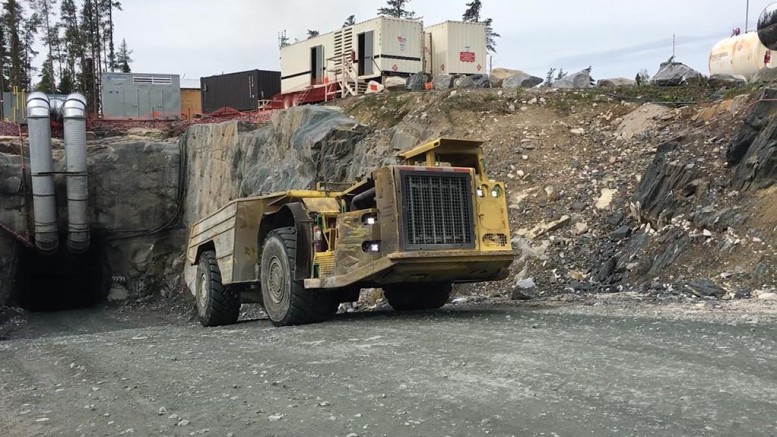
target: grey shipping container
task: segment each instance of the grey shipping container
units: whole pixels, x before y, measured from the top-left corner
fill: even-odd
[[[161,74],[117,73],[103,73],[102,78],[102,103],[103,119],[108,120],[174,120],[179,119],[181,114],[180,101],[180,79],[179,75]]]
[[[203,113],[211,113],[222,108],[227,107],[242,111],[257,110],[260,100],[269,100],[281,91],[281,73],[276,71],[251,70],[247,71],[201,78],[202,106]]]

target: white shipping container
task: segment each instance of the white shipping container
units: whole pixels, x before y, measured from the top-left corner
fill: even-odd
[[[364,82],[385,75],[410,75],[423,70],[423,26],[421,21],[379,17],[358,24],[289,45],[281,49],[281,59],[282,93],[301,91],[310,86],[336,82],[337,78],[335,71],[341,68],[343,57],[350,57],[353,61],[353,74]]]
[[[424,71],[432,75],[445,74],[485,74],[487,64],[486,23],[479,23],[452,21],[447,21],[442,23],[424,28],[426,61]]]

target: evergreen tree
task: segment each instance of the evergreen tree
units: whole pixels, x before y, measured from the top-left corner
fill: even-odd
[[[355,25],[356,23],[355,19],[355,15],[350,15],[346,20],[343,25],[343,28]]]
[[[378,15],[383,15],[398,18],[415,19],[415,12],[406,10],[406,7],[410,0],[387,0],[387,6],[378,9]]]
[[[43,65],[40,76],[40,80],[36,86],[34,90],[46,93],[52,93],[56,92],[55,78],[53,74],[54,69],[53,65],[54,61],[51,55],[49,55]]]
[[[466,4],[467,8],[462,18],[464,22],[480,22],[480,17],[482,6],[481,0],[474,0],[471,2]]]
[[[319,36],[319,31],[315,30],[307,30],[307,39],[310,39]]]
[[[3,6],[3,26],[6,33],[9,63],[8,72],[8,90],[14,87],[23,88],[26,81],[23,60],[23,49],[21,36],[23,32],[23,12],[21,4],[16,0],[7,0]]]
[[[69,68],[65,68],[62,75],[57,89],[60,94],[69,94],[76,90],[74,78],[74,74]]]
[[[60,27],[62,31],[62,36],[63,46],[61,62],[65,63],[65,71],[68,72],[71,83],[75,79],[76,69],[76,65],[81,63],[84,56],[84,42],[79,22],[77,9],[74,0],[62,0],[60,7]],[[63,71],[63,79],[65,74]]]
[[[114,25],[113,18],[114,10],[123,10],[120,2],[113,0],[100,0],[99,8],[101,9],[102,23],[102,30],[103,39],[102,44],[104,56],[104,64],[106,70],[115,71],[118,67],[118,63],[115,51],[114,34]]]
[[[41,25],[41,18],[37,13],[33,13],[29,18],[23,20],[21,38],[23,50],[22,55],[22,65],[24,73],[22,87],[27,90],[31,89],[31,80],[34,74],[38,69],[33,64],[34,59],[39,53],[35,48],[35,38]]]
[[[471,2],[466,4],[467,8],[462,17],[463,21],[468,22],[482,22],[486,24],[486,40],[487,50],[490,52],[496,53],[496,39],[502,36],[494,31],[492,25],[493,21],[490,17],[481,21],[481,16],[482,4],[481,0],[472,0]]]
[[[489,18],[483,21],[486,25],[487,50],[492,53],[496,53],[496,38],[500,38],[502,36],[493,30],[492,20],[493,19]]]
[[[102,43],[100,27],[101,23],[101,10],[100,5],[102,0],[83,0],[80,16],[80,30],[82,37],[81,43],[83,44],[83,55],[81,63],[81,70],[79,79],[80,87],[87,99],[88,108],[94,108],[95,112],[99,113],[100,84],[99,82],[102,71]]]
[[[287,35],[286,31],[285,30],[281,32],[279,32],[278,40],[279,48],[282,48],[287,46],[290,45],[290,39]]]
[[[119,47],[118,52],[116,56],[116,65],[119,70],[124,73],[131,73],[131,66],[133,59],[131,58],[132,50],[129,50],[125,39],[123,39]]]
[[[0,92],[8,91],[8,75],[7,66],[9,65],[7,57],[8,52],[6,48],[6,44],[5,39],[6,35],[4,23],[4,17],[0,22]],[[2,107],[0,104],[0,119],[3,119],[4,115],[2,112]]]
[[[55,92],[55,70],[54,59],[57,59],[59,75],[61,76],[62,72],[60,42],[59,34],[55,18],[56,0],[30,0],[30,4],[33,10],[37,13],[41,20],[41,28],[43,35],[42,41],[48,50],[47,60],[44,64],[44,68],[51,69],[46,73],[50,79],[51,88],[45,92]]]

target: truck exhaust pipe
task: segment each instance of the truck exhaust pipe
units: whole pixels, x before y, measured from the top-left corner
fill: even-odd
[[[29,135],[30,158],[33,199],[35,244],[38,250],[48,254],[56,252],[59,246],[59,238],[57,225],[53,159],[52,154],[50,118],[50,103],[48,98],[44,93],[36,92],[29,95],[27,99],[27,115]]]
[[[76,254],[82,254],[88,250],[90,243],[90,226],[88,214],[88,187],[86,147],[86,110],[87,106],[85,97],[79,93],[73,93],[67,97],[62,108],[62,114],[64,122],[64,133],[66,160],[67,183],[68,231],[67,247],[70,252]]]

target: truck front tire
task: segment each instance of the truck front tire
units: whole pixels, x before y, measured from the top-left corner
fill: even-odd
[[[289,326],[320,322],[326,320],[332,313],[332,299],[331,294],[324,291],[317,292],[305,289],[303,285],[294,281],[297,253],[297,236],[295,227],[278,228],[269,233],[263,245],[260,269],[260,276],[263,304],[268,317],[275,326]]]
[[[235,324],[239,318],[240,302],[240,296],[236,288],[223,285],[220,271],[214,251],[205,251],[200,256],[197,272],[196,295],[196,308],[200,323],[205,327]]]
[[[411,284],[396,284],[383,287],[384,295],[394,310],[399,311],[427,310],[438,309],[445,305],[448,301],[452,290],[452,285],[449,283],[413,283]]]

